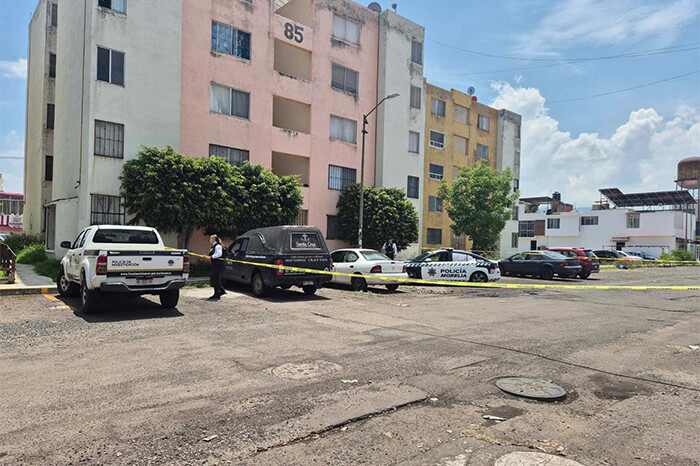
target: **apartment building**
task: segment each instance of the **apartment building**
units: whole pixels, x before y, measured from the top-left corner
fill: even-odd
[[[73,239],[85,225],[103,223],[124,223],[127,219],[119,196],[120,176],[124,161],[135,157],[141,145],[170,146],[191,157],[220,156],[232,163],[247,161],[261,163],[278,175],[299,175],[305,200],[297,222],[320,226],[332,247],[338,246],[336,204],[342,187],[358,182],[363,169],[366,185],[409,187],[409,176],[421,178],[422,156],[397,149],[399,140],[405,148],[409,130],[423,134],[422,114],[410,106],[413,88],[423,95],[423,28],[374,4],[369,8],[347,0],[274,0],[222,2],[214,0],[157,0],[150,2],[112,0],[41,0],[30,27],[30,62],[28,100],[39,102],[28,110],[28,126],[47,119],[39,112],[48,102],[46,79],[31,79],[45,67],[36,58],[49,53],[46,28],[54,28],[56,67],[52,115],[56,115],[52,148],[37,142],[45,127],[27,131],[27,208],[33,220],[26,231],[46,234],[48,248],[61,257],[60,240]],[[50,152],[53,157],[53,183],[38,195],[36,162]],[[385,95],[395,93],[401,96],[386,102],[368,118],[365,164],[361,167],[361,120]],[[206,237],[198,233],[192,240],[193,249],[205,249]],[[153,21],[153,11],[158,10],[158,21]]]

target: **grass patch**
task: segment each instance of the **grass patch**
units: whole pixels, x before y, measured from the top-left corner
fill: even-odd
[[[33,265],[35,272],[39,275],[50,277],[52,280],[56,281],[58,277],[60,269],[60,261],[55,259],[45,259]]]
[[[9,246],[15,254],[19,254],[22,251],[27,247],[36,244],[42,244],[43,241],[40,235],[29,235],[21,233],[14,233],[7,236],[3,242]]]
[[[42,261],[46,258],[45,248],[43,244],[34,244],[24,248],[22,251],[17,254],[17,262],[23,264],[34,264],[38,263]]]

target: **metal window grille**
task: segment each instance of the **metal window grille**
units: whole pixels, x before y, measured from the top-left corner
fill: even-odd
[[[430,130],[430,146],[440,149],[444,149],[445,135],[444,133],[441,133]]]
[[[230,165],[235,165],[243,163],[249,160],[249,151],[241,149],[211,144],[209,146],[209,153],[210,157],[219,157],[225,159]]]
[[[519,221],[519,229],[518,233],[519,237],[535,237],[535,221]]]
[[[414,153],[419,153],[420,147],[420,133],[413,131],[409,131],[409,152]]]
[[[486,116],[482,115],[478,115],[478,128],[482,130],[489,131],[490,127],[490,118]]]
[[[560,219],[558,218],[551,218],[547,219],[547,228],[550,229],[559,229],[560,227]]]
[[[358,84],[359,76],[358,72],[352,70],[336,64],[332,64],[332,77],[331,86],[336,89],[344,91],[352,94],[357,95],[358,91]]]
[[[339,236],[339,217],[337,216],[327,215],[327,230],[326,239],[337,239]]]
[[[248,60],[250,60],[251,46],[251,35],[252,34],[212,20],[211,43],[211,49],[214,51],[227,54]]]
[[[350,143],[355,144],[357,143],[357,121],[331,115],[330,126],[330,139],[339,140]]]
[[[436,164],[429,164],[429,177],[431,180],[435,180],[440,181],[444,178],[444,166]]]
[[[431,196],[429,196],[429,211],[434,212],[442,212],[443,210],[443,199],[439,197]]]
[[[468,124],[468,109],[459,105],[455,105],[454,112],[454,118],[456,122],[464,124]]]
[[[442,229],[428,228],[427,231],[427,243],[430,244],[441,244],[442,242]]]
[[[51,156],[47,155],[46,157],[45,155],[45,173],[44,180],[47,181],[52,181],[53,179],[53,156]]]
[[[119,158],[124,158],[124,125],[105,121],[95,120],[94,154],[100,156]]]
[[[329,165],[329,178],[328,189],[340,190],[349,185],[356,183],[356,170],[349,168],[331,165]]]
[[[50,52],[49,57],[49,77],[54,78],[56,77],[56,55]]]
[[[419,198],[419,184],[420,180],[419,177],[408,176],[407,185],[407,197],[417,199]]]
[[[640,215],[638,214],[628,214],[627,217],[627,228],[640,228]]]
[[[412,62],[419,64],[423,64],[423,44],[413,38],[411,48],[411,58]]]
[[[125,222],[125,214],[121,197],[108,195],[92,194],[91,197],[91,225],[98,225],[109,224],[116,225],[123,225]]]
[[[489,158],[489,148],[490,147],[479,144],[477,144],[477,158],[483,160],[488,160]]]
[[[0,215],[22,214],[24,207],[24,202],[23,200],[4,195],[3,193],[0,193]]]
[[[585,216],[581,217],[581,225],[583,226],[587,226],[598,225],[598,217],[596,216]]]
[[[410,107],[413,108],[420,109],[421,107],[422,95],[422,91],[421,87],[411,85],[410,100]]]
[[[431,112],[432,114],[444,117],[445,116],[446,108],[446,102],[439,99],[433,98],[431,98]]]

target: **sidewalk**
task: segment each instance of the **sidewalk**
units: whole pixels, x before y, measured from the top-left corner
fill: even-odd
[[[16,264],[15,284],[4,284],[0,285],[0,296],[5,295],[32,294],[44,294],[57,292],[56,284],[51,278],[38,275],[34,272],[34,266],[29,264]]]

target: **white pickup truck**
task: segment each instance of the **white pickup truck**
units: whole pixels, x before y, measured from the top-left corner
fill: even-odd
[[[158,231],[149,227],[101,225],[88,227],[81,232],[72,244],[68,241],[61,242],[61,247],[69,250],[62,260],[57,283],[59,292],[64,297],[80,295],[84,313],[91,313],[99,308],[101,299],[112,293],[145,294],[159,295],[162,307],[175,308],[179,299],[179,289],[184,286],[189,273],[190,263],[187,251],[166,249]]]

